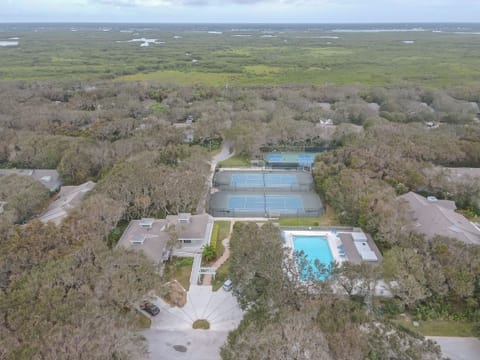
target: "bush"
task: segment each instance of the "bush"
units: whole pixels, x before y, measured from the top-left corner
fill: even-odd
[[[205,246],[203,251],[202,254],[206,261],[210,261],[215,259],[216,257],[216,248],[211,244]]]
[[[193,329],[201,329],[208,330],[210,327],[210,325],[208,321],[204,319],[199,319],[194,322],[192,326]]]
[[[476,337],[480,338],[480,322],[476,322],[473,327],[473,331]]]
[[[382,303],[381,310],[383,314],[393,316],[397,315],[404,312],[406,310],[405,309],[404,305],[392,299],[386,299],[382,301]]]
[[[176,264],[176,268],[178,269],[185,266],[189,266],[193,264],[193,258],[189,257],[183,257],[185,258],[180,258]]]
[[[220,227],[218,223],[214,223],[213,227],[212,236],[210,243],[210,247],[211,246],[215,249],[216,249],[216,245],[218,240]]]

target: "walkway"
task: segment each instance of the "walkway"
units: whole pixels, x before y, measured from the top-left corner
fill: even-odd
[[[209,193],[210,193],[212,182],[213,184],[213,178],[215,174],[215,170],[218,163],[227,159],[234,155],[234,151],[230,152],[230,145],[228,142],[224,141],[221,148],[220,152],[216,155],[212,157],[210,164],[211,166],[210,170],[210,174],[206,182],[206,191],[202,196],[197,207],[196,212],[197,214],[206,213],[206,205]]]
[[[230,254],[229,245],[231,235],[233,231],[233,227],[235,223],[235,221],[230,221],[230,229],[228,237],[222,240],[222,243],[224,247],[224,251],[221,257],[217,259],[213,265],[211,266],[217,269],[222,265],[228,260]],[[203,285],[211,285],[212,276],[208,274],[203,276]]]

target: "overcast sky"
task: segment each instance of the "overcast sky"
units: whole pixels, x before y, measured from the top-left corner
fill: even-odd
[[[478,22],[480,18],[480,0],[0,0],[0,22],[158,22],[167,22],[222,23],[228,22],[253,23],[321,23],[344,22]]]

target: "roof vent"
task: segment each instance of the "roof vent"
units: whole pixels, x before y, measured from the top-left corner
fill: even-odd
[[[429,202],[436,202],[439,200],[434,196],[428,196],[427,199]]]

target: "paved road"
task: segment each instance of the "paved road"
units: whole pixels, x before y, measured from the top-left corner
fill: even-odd
[[[429,339],[436,341],[440,346],[442,350],[444,356],[448,357],[451,360],[480,360],[480,340],[476,338],[464,337],[426,337]]]
[[[231,147],[230,143],[225,141],[225,142],[222,143],[222,147],[220,152],[216,155],[212,157],[212,163],[216,164],[215,165],[219,162],[227,159],[233,156],[235,152],[231,152]]]
[[[195,330],[179,331],[158,330],[154,331],[148,331],[143,334],[149,343],[150,359],[153,360],[215,360],[220,359],[219,350],[226,340],[228,335],[228,331]]]

